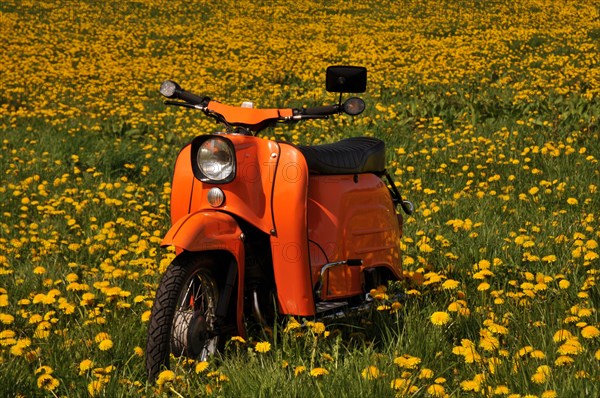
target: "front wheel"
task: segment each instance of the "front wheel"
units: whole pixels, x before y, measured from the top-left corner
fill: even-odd
[[[169,361],[171,352],[175,357],[184,357],[201,360],[206,360],[208,356],[217,353],[220,335],[214,333],[216,322],[216,309],[220,294],[218,286],[211,270],[214,265],[213,259],[185,254],[175,258],[163,276],[156,293],[149,324],[146,350],[146,367],[149,380],[154,382],[161,370],[169,367]]]

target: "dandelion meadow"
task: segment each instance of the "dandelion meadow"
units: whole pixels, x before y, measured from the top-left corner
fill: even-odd
[[[0,395],[4,397],[171,396],[411,396],[600,397],[600,257],[600,1],[500,0],[266,2],[262,1],[49,1],[7,0],[1,4],[0,183]],[[347,136],[372,135],[387,141],[388,164],[403,194],[417,205],[415,213],[404,220],[405,279],[396,287],[404,291],[407,299],[397,302],[382,288],[374,293],[373,317],[345,326],[295,319],[280,320],[270,334],[231,338],[223,355],[205,362],[183,361],[148,385],[144,368],[145,333],[154,291],[174,252],[158,246],[169,225],[168,207],[171,171],[177,151],[195,135],[213,131],[213,122],[190,110],[165,108],[157,92],[161,81],[171,78],[190,90],[233,105],[250,99],[260,107],[316,105],[337,101],[324,91],[324,68],[336,64],[364,65],[370,70],[365,114],[275,128],[264,133],[276,139],[302,143],[325,143]]]

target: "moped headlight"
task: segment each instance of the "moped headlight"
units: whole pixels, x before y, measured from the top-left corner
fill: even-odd
[[[204,182],[215,183],[223,183],[230,182],[235,176],[235,151],[233,145],[229,140],[219,137],[209,137],[211,138],[202,137],[206,139],[199,143],[195,152],[195,170],[199,179]]]

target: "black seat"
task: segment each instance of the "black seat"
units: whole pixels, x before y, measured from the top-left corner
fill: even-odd
[[[385,168],[385,143],[377,138],[367,137],[356,137],[345,139],[335,143],[312,146],[296,146],[303,154],[306,160],[310,173],[334,175],[339,174],[383,173]]]

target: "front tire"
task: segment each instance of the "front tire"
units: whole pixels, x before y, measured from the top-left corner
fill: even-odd
[[[211,258],[186,253],[175,258],[163,276],[157,290],[151,314],[146,347],[146,367],[149,380],[153,383],[162,369],[169,368],[170,353],[177,357],[185,357],[200,360],[204,360],[217,352],[220,341],[220,336],[214,333],[216,322],[216,309],[220,294],[218,285],[211,271],[215,264]]]

